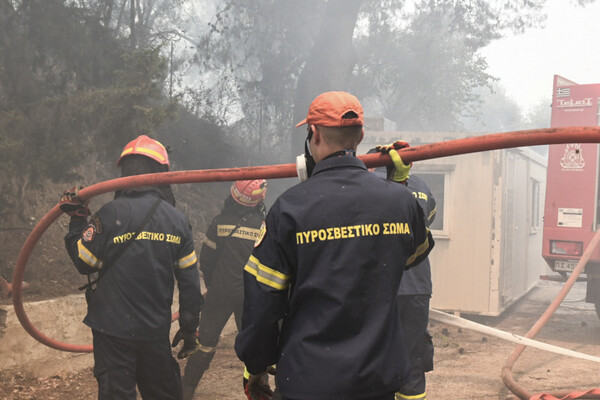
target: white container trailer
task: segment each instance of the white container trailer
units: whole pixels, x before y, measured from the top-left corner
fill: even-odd
[[[506,308],[524,295],[538,283],[540,275],[550,271],[541,255],[542,241],[542,219],[546,171],[546,158],[529,148],[515,148],[455,156],[415,162],[411,172],[422,177],[432,189],[438,205],[436,219],[431,227],[436,243],[430,257],[432,267],[433,293],[431,304],[433,308],[459,313],[499,316]],[[413,145],[432,143],[467,136],[450,133],[387,132],[367,131],[358,153],[363,154],[376,145],[390,143],[398,139],[406,140]]]

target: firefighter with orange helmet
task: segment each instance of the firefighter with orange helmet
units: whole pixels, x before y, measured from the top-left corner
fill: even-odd
[[[88,220],[90,213],[87,202],[79,198],[77,189],[66,190],[60,200],[60,209],[70,216],[69,232],[65,237],[66,249],[79,272],[89,276],[98,272],[98,277],[87,286],[88,311],[83,322],[93,330],[94,374],[98,382],[98,399],[136,399],[136,386],[143,398],[182,399],[180,367],[172,355],[172,346],[184,341],[177,358],[185,358],[200,348],[195,335],[203,301],[191,226],[186,216],[176,209],[174,197],[169,184],[133,188],[117,191],[113,200],[105,204]],[[126,145],[117,162],[123,177],[141,174],[164,172],[169,171],[169,159],[165,146],[144,134]],[[171,323],[171,310],[175,280],[179,290],[179,329],[171,345],[169,338]]]
[[[267,183],[264,179],[235,181],[231,186],[230,191],[225,200],[222,211],[213,220],[206,234],[207,239],[202,248],[200,256],[200,263],[207,289],[206,302],[200,317],[199,335],[200,350],[188,359],[183,378],[184,400],[191,399],[198,384],[213,358],[220,335],[226,323],[233,313],[238,330],[240,329],[243,306],[243,269],[253,248],[254,243],[259,236],[260,228],[266,213],[264,202],[267,190]]]

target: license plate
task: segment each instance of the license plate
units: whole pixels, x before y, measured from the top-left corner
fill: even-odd
[[[559,271],[572,272],[575,268],[578,262],[576,261],[566,261],[556,260],[554,264],[554,269],[555,271]]]

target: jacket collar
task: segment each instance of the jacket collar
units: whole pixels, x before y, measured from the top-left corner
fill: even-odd
[[[363,161],[353,156],[340,156],[325,159],[316,164],[313,172],[313,176],[320,172],[332,169],[343,168],[358,168],[362,169],[367,170],[367,169]]]

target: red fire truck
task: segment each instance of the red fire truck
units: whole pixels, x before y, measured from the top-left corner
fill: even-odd
[[[599,172],[600,158],[599,145],[594,143],[582,144],[581,143],[549,145],[543,234],[543,256],[552,270],[566,277],[574,268],[595,233],[600,227],[600,176]],[[551,127],[584,126],[593,126],[600,125],[600,84],[578,84],[555,74],[553,89]],[[595,304],[596,312],[600,319],[600,249],[596,249],[586,266],[584,272],[587,277],[586,302]]]

